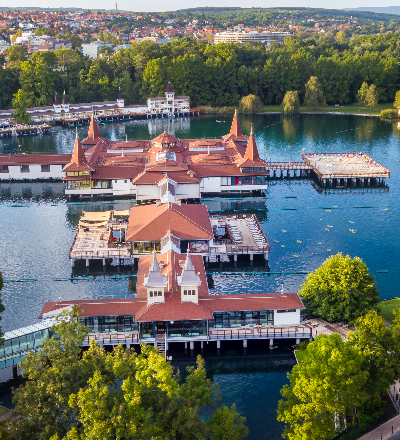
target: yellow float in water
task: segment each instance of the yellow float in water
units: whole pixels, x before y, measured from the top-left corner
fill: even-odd
[[[301,240],[297,240],[297,243],[302,243],[302,241]]]

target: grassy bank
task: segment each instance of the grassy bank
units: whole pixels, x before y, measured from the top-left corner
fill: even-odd
[[[357,104],[346,105],[342,107],[330,106],[326,106],[315,109],[311,109],[307,107],[301,106],[299,111],[302,113],[342,113],[358,115],[366,115],[379,116],[381,111],[381,110],[393,108],[391,103],[387,103],[385,104],[380,104],[371,109],[361,105]],[[200,113],[207,114],[233,114],[235,110],[235,107],[219,107],[199,106]],[[263,112],[274,112],[281,113],[281,107],[278,105],[265,105]]]
[[[378,308],[379,307],[378,311],[379,315],[383,317],[387,322],[392,323],[394,318],[393,310],[394,311],[398,312],[396,311],[400,310],[400,298],[396,298],[385,301],[383,301],[379,304]]]

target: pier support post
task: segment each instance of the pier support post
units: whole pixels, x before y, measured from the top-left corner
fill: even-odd
[[[383,179],[382,177],[382,184],[385,185],[386,180],[385,176]]]
[[[201,342],[201,347],[202,351],[204,347],[204,343],[202,340]]]
[[[370,183],[371,180],[368,176],[367,183],[368,188],[369,187],[371,182]]]
[[[126,343],[126,348],[129,349],[130,349],[130,345],[132,345],[130,343]]]
[[[116,261],[117,265],[120,266],[121,262],[120,258],[118,257],[117,256]]]
[[[220,349],[221,347],[221,341],[219,340],[217,340],[217,349]]]
[[[184,343],[185,348],[185,352],[187,349],[187,342]]]
[[[237,262],[237,254],[234,254],[234,261]]]
[[[104,257],[102,260],[103,266],[106,266],[106,260]]]
[[[254,256],[253,253],[250,253],[250,261],[253,261]]]
[[[345,178],[343,180],[343,185],[346,189],[348,185],[348,180],[349,179]]]
[[[73,268],[75,264],[75,260],[73,259],[71,259],[71,268]]]
[[[270,338],[269,341],[269,345],[272,346],[273,346],[274,341],[273,338]]]
[[[296,338],[296,343],[297,345],[300,344],[300,338]]]
[[[247,339],[244,339],[243,342],[243,347],[246,348],[247,346]]]
[[[90,259],[86,258],[86,267],[89,267],[89,260]]]
[[[190,341],[190,350],[194,350],[194,341]]]
[[[169,345],[168,341],[165,341],[165,350],[167,351],[169,349]]]
[[[264,254],[264,258],[267,262],[269,258],[269,252],[265,252]]]

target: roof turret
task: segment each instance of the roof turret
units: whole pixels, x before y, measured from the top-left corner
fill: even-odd
[[[122,94],[120,87],[119,86],[118,98],[116,99],[121,100],[123,99]]]
[[[156,251],[154,248],[153,255],[153,259],[149,269],[149,273],[148,277],[145,278],[143,285],[148,288],[163,287],[167,286],[167,282],[166,277],[162,276],[161,268],[156,257]]]
[[[181,276],[177,277],[179,286],[200,286],[201,282],[200,278],[196,273],[192,262],[190,256],[189,249],[188,247],[186,259],[182,272]]]
[[[76,130],[76,135],[74,147],[71,159],[71,162],[64,167],[63,171],[94,171],[87,163],[85,154],[81,143],[79,139],[77,129]]]
[[[253,126],[251,123],[251,130],[249,140],[247,145],[245,154],[244,159],[248,159],[252,161],[253,162],[260,160],[253,131]]]
[[[63,100],[62,104],[65,105],[69,104],[68,103],[65,91],[65,89],[63,95]]]
[[[171,94],[169,93],[174,93],[172,89],[172,87],[170,81],[168,81],[168,83],[166,93]]]

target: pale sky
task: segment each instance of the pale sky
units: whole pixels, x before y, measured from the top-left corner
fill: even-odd
[[[138,12],[169,11],[174,11],[178,9],[201,7],[209,6],[214,7],[232,6],[243,7],[243,0],[226,0],[198,0],[189,3],[187,0],[148,0],[145,2],[134,2],[127,0],[118,0],[118,9]],[[72,7],[90,9],[115,9],[115,1],[111,0],[72,0],[68,1],[62,0],[17,0],[12,6],[9,1],[0,0],[0,6],[17,8],[20,7],[64,7]],[[322,6],[320,0],[282,0],[278,2],[274,1],[252,0],[245,7],[309,7],[318,8]],[[374,1],[370,0],[338,0],[334,2],[325,3],[322,7],[327,8],[338,9],[343,8],[370,7],[400,6],[391,1],[387,2],[383,1],[378,4]],[[138,8],[143,7],[143,9]]]

